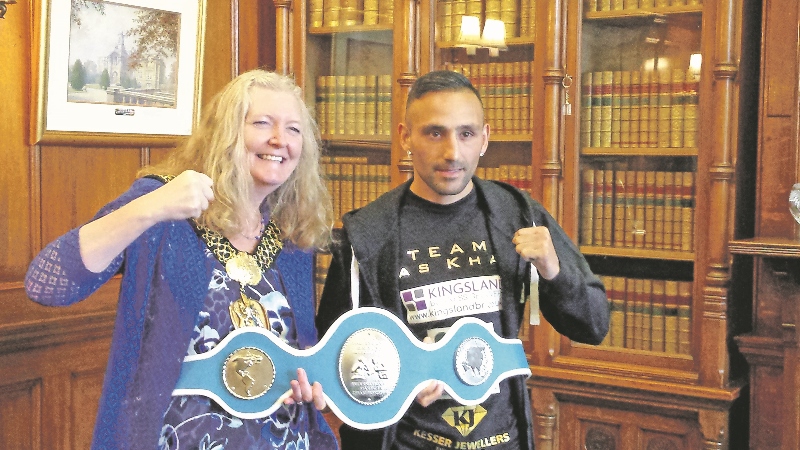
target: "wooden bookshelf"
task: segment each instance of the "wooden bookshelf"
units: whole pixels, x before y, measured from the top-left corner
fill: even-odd
[[[306,91],[313,91],[318,76],[361,76],[368,67],[391,77],[391,130],[396,130],[404,111],[408,89],[418,75],[441,68],[463,72],[480,90],[491,129],[490,149],[480,168],[484,177],[515,182],[508,167],[525,168],[528,191],[560,222],[604,280],[623,279],[625,299],[617,298],[616,333],[598,347],[575,344],[557,334],[548,324],[521,329],[534,376],[530,380],[537,450],[590,447],[608,438],[615,448],[728,449],[743,438],[738,412],[746,376],[727,344],[745,321],[729,305],[731,273],[728,242],[734,235],[741,192],[736,189],[740,138],[757,133],[757,121],[740,121],[745,106],[739,91],[748,59],[742,50],[754,35],[746,15],[754,1],[717,0],[657,3],[642,7],[620,0],[606,2],[577,0],[515,0],[507,24],[507,49],[494,58],[484,49],[471,56],[457,44],[457,25],[464,14],[477,14],[481,21],[497,13],[487,1],[393,0],[392,24],[336,26],[308,25],[312,1],[276,3],[278,26],[278,67],[287,67]],[[392,132],[385,139],[349,133],[323,132],[330,156],[367,154],[367,164],[388,165],[391,188],[411,177],[412,165]],[[591,208],[593,217],[602,217],[598,241],[586,242],[582,222],[589,210],[582,180],[585,170],[602,171],[612,182],[604,187],[602,209]],[[609,72],[611,109],[599,110],[607,121],[593,128],[591,103],[582,90],[587,74]],[[348,59],[347,44],[372,41],[374,60]],[[640,302],[639,316],[625,316],[629,294]],[[695,72],[687,73],[692,53],[702,55],[702,65]],[[640,343],[627,344],[628,323],[635,337],[637,322]],[[609,132],[593,143],[592,130]],[[669,76],[658,74],[668,60],[671,64]],[[662,65],[647,66],[657,54]],[[667,306],[668,295],[681,297]],[[568,96],[573,110],[564,107]]]

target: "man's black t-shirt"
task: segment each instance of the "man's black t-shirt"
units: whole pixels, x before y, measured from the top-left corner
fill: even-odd
[[[441,205],[429,202],[409,192],[401,208],[400,229],[400,271],[397,275],[400,289],[400,298],[406,310],[406,323],[419,340],[427,336],[439,337],[460,318],[470,316],[492,324],[496,332],[500,335],[501,282],[488,232],[485,212],[474,189],[468,196],[453,204]],[[502,381],[498,392],[491,395],[480,405],[464,406],[449,398],[443,398],[425,408],[414,402],[398,424],[396,441],[392,448],[397,450],[442,449],[517,449],[520,423],[512,408],[511,393],[506,381]],[[442,371],[453,370],[453,361],[442,361]]]

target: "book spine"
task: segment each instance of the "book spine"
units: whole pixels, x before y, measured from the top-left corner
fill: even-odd
[[[461,28],[462,18],[466,13],[466,7],[467,3],[466,0],[452,0],[452,13],[450,16],[450,25],[452,29],[452,40],[458,40],[459,38]]]
[[[654,237],[655,231],[655,208],[656,194],[655,171],[645,171],[645,220],[644,225],[645,231],[644,248],[653,249],[655,241]]]
[[[611,282],[612,289],[610,298],[611,298],[610,328],[612,337],[610,344],[612,347],[625,348],[625,277],[614,276]]]
[[[612,71],[612,85],[611,100],[612,104],[611,115],[611,147],[621,147],[621,132],[622,82],[622,71]]]
[[[359,25],[363,23],[363,0],[341,0],[340,22],[347,26]]]
[[[378,5],[379,23],[384,24],[392,24],[394,20],[393,9],[393,0],[378,0]]]
[[[452,0],[439,0],[437,9],[439,12],[438,18],[439,22],[439,28],[441,32],[439,39],[444,42],[451,42],[456,39],[452,22]],[[456,30],[455,33],[459,33]]]
[[[367,75],[365,82],[365,134],[369,136],[374,136],[377,131],[377,127],[378,123],[377,118],[377,76],[373,75]]]
[[[602,92],[603,92],[602,77],[603,72],[592,72],[591,123],[591,146],[596,148],[601,146],[601,133],[603,109],[602,106],[603,99]]]
[[[675,234],[674,229],[675,193],[675,181],[674,172],[664,172],[664,198],[663,233],[664,237],[663,248],[666,250],[674,250],[674,238]]]
[[[494,19],[499,20],[501,19],[500,15],[501,7],[501,0],[485,0],[485,19]]]
[[[613,170],[608,169],[604,171],[604,184],[603,219],[602,246],[612,246],[613,240],[613,229],[614,223],[613,219],[614,209],[614,182],[615,182]]]
[[[678,285],[677,319],[678,325],[678,353],[683,354],[691,354],[691,314],[692,292],[692,282],[680,281]]]
[[[345,118],[346,114],[346,76],[339,75],[335,77],[334,103],[335,107],[335,120],[333,134],[344,135],[345,131],[346,122]]]
[[[380,75],[378,79],[378,127],[377,125],[378,134],[384,136],[390,136],[391,126],[391,92],[392,82],[391,75]]]
[[[315,28],[322,27],[324,23],[324,4],[323,0],[309,0],[308,26],[311,28]]]
[[[603,242],[603,225],[605,193],[604,170],[598,169],[594,169],[594,205],[593,228],[593,244],[597,246],[601,246]]]
[[[664,300],[665,304],[665,323],[664,330],[665,336],[664,340],[666,353],[674,354],[678,352],[678,307],[677,303],[678,297],[678,282],[673,280],[665,280],[665,296]]]
[[[506,39],[519,36],[519,31],[518,22],[519,16],[517,13],[517,0],[500,0],[500,18],[503,22],[505,26],[505,35]]]
[[[649,122],[648,143],[648,147],[658,147],[659,141],[659,120],[660,98],[660,93],[659,76],[658,72],[652,71],[650,80],[649,111]]]
[[[624,243],[624,247],[633,248],[635,244],[635,238],[637,226],[635,218],[636,196],[636,171],[630,170],[625,170],[625,177],[624,201],[625,213],[625,224]]]
[[[366,97],[367,81],[366,83],[367,76],[361,75],[355,77],[355,119],[354,117],[355,125],[355,135],[362,136],[366,135],[367,120],[366,115]]]
[[[581,94],[580,103],[581,107],[580,112],[580,144],[582,148],[591,147],[591,125],[592,103],[592,72],[587,72],[582,74],[581,85]]]
[[[600,130],[600,147],[610,148],[612,144],[612,128],[613,106],[613,99],[612,95],[613,85],[613,71],[603,71],[602,76],[601,113]]]
[[[363,21],[364,25],[378,25],[379,9],[378,0],[364,0]]]
[[[625,348],[631,349],[635,349],[635,328],[636,318],[635,309],[636,299],[635,280],[631,278],[625,278]]]
[[[658,119],[658,147],[665,148],[670,147],[670,140],[672,101],[672,94],[671,71],[668,69],[658,69],[659,88]]]
[[[690,172],[683,172],[683,182],[681,190],[681,251],[693,251],[694,225],[694,214],[695,210],[694,191],[694,173]]]
[[[593,236],[594,228],[593,228],[595,189],[595,171],[592,169],[582,169],[581,217],[580,237],[582,245],[593,245]]]
[[[651,293],[652,295],[652,280],[648,279],[642,279],[642,301],[641,305],[642,311],[642,343],[641,350],[651,350],[652,314]]]
[[[698,146],[697,139],[698,117],[698,100],[699,78],[699,72],[690,69],[686,72],[684,90],[684,134],[683,138],[684,142],[684,147],[695,148]]]
[[[640,147],[640,111],[641,89],[641,72],[637,71],[631,71],[630,102],[630,116],[629,120],[630,136],[630,147]]]
[[[665,202],[665,174],[662,170],[655,172],[655,194],[654,217],[654,248],[660,250],[664,249],[664,226],[665,220],[664,216]]]
[[[352,135],[356,134],[356,76],[345,76],[345,82],[344,131],[344,135]]]
[[[498,128],[500,124],[497,123],[497,110],[498,94],[500,90],[498,86],[499,81],[498,68],[498,64],[494,62],[487,63],[487,90],[485,110],[486,121],[489,123],[492,128]]]
[[[510,131],[514,134],[519,134],[523,132],[522,120],[523,98],[522,94],[523,88],[524,76],[522,67],[524,62],[519,61],[510,63],[511,73],[509,77],[509,85],[511,101],[510,111],[511,119]]]
[[[634,290],[635,288],[634,297],[634,330],[633,328],[634,336],[634,348],[638,350],[643,350],[643,321],[644,301],[645,297],[644,292],[644,279],[634,279]]]
[[[646,193],[645,172],[643,171],[639,170],[635,172],[635,180],[636,178],[635,188],[636,195],[635,199],[634,222],[633,232],[634,236],[634,248],[645,248],[645,236],[646,232],[645,225],[645,215]]]
[[[324,26],[329,27],[336,27],[340,26],[340,15],[341,5],[340,0],[324,0],[324,9],[323,22]]]
[[[664,352],[665,347],[664,334],[665,321],[664,310],[664,294],[665,284],[664,280],[652,280],[652,293],[651,300],[652,304],[651,335],[651,351]]]
[[[316,78],[315,89],[315,101],[316,119],[320,133],[324,135],[327,134],[326,122],[327,112],[327,77],[323,76],[319,76]]]
[[[631,71],[620,71],[621,76],[620,107],[620,147],[627,148],[631,147]]]
[[[531,29],[532,24],[531,17],[534,13],[531,5],[532,1],[535,2],[535,0],[520,0],[520,5],[519,28],[520,26],[519,35],[522,37],[526,37],[533,36]]]
[[[368,202],[372,202],[378,198],[379,174],[379,169],[377,165],[368,165],[367,178]]]
[[[649,147],[650,113],[650,99],[651,79],[652,71],[642,71],[640,74],[640,84],[639,88],[640,92],[639,101],[639,118],[639,147]]]
[[[625,228],[626,198],[626,191],[625,170],[614,170],[614,187],[613,202],[614,216],[613,223],[613,245],[616,247],[624,247]]]
[[[670,122],[671,126],[670,131],[670,146],[676,148],[684,147],[685,99],[685,71],[681,69],[674,69],[672,72],[672,101]]]

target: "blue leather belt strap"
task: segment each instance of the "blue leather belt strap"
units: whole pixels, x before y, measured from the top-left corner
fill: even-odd
[[[382,309],[366,307],[352,310],[340,317],[317,345],[305,350],[293,349],[267,330],[256,328],[241,328],[232,332],[214,349],[201,355],[186,356],[174,395],[202,395],[214,400],[230,413],[241,418],[261,418],[273,413],[290,393],[290,381],[296,378],[296,368],[305,368],[311,382],[318,381],[322,384],[328,405],[341,420],[353,427],[363,429],[380,428],[398,422],[416,396],[432,379],[445,383],[445,391],[461,404],[470,405],[481,403],[502,380],[512,376],[531,374],[521,342],[517,339],[508,339],[497,336],[488,324],[473,318],[462,318],[451,327],[442,339],[433,344],[422,344],[396,316]]]

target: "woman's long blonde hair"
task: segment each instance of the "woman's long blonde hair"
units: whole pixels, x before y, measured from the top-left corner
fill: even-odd
[[[318,129],[312,115],[303,101],[301,91],[291,78],[263,70],[253,70],[240,75],[227,84],[204,109],[201,121],[194,133],[161,163],[141,169],[138,174],[177,175],[186,170],[193,170],[204,173],[213,179],[215,199],[197,221],[203,225],[228,235],[237,233],[260,220],[260,211],[252,211],[248,202],[252,181],[243,136],[246,116],[250,106],[252,87],[259,87],[292,94],[296,99],[301,111],[303,145],[298,165],[288,179],[265,199],[264,205],[271,210],[271,218],[281,228],[283,239],[289,239],[301,248],[325,248],[330,242],[333,216],[330,196],[323,181],[319,164],[320,150]]]

